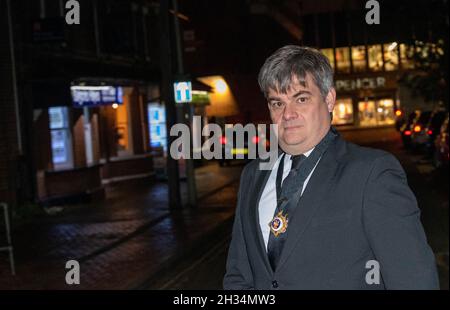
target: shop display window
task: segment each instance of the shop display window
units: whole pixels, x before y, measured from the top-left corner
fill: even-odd
[[[336,48],[336,58],[337,68],[340,73],[350,73],[350,57],[349,48],[347,47],[339,47],[341,48]]]
[[[395,122],[394,103],[392,99],[382,99],[377,101],[377,124],[380,125],[387,125],[394,124]]]
[[[372,46],[368,46],[368,61],[369,69],[372,71],[381,71],[383,68],[382,52],[381,45],[370,45]]]
[[[359,118],[360,126],[364,127],[365,126],[375,126],[377,125],[376,116],[376,106],[375,101],[364,101],[358,103]]]
[[[353,46],[352,49],[352,55],[353,71],[356,72],[362,72],[366,70],[366,51],[365,46]]]
[[[48,109],[49,117],[49,123],[51,139],[52,161],[55,169],[71,168],[73,166],[72,155],[71,136],[69,124],[68,111],[68,107],[52,107]]]
[[[333,112],[333,117],[332,124],[337,125],[339,125],[350,124],[354,122],[353,109],[352,99],[348,98],[346,99],[338,99],[336,102]]]
[[[375,126],[390,125],[395,123],[394,104],[393,99],[381,99],[377,100],[360,101],[358,104],[359,118],[360,126],[364,127],[367,126]]]
[[[398,46],[397,42],[393,42],[391,43],[383,44],[384,59],[385,65],[385,70],[388,71],[398,70],[399,61],[398,56]]]

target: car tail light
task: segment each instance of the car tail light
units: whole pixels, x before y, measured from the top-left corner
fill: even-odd
[[[411,135],[411,131],[410,130],[406,130],[405,132],[404,130],[404,134],[407,136],[410,136]]]
[[[421,126],[417,125],[415,126],[414,127],[414,132],[420,132],[421,130]]]
[[[433,133],[433,131],[432,130],[428,130],[427,133],[428,135],[432,135]]]
[[[227,143],[226,137],[225,136],[221,136],[220,139],[220,143],[223,145]]]
[[[252,141],[254,144],[258,144],[259,142],[259,137],[258,136],[254,136],[252,139]]]

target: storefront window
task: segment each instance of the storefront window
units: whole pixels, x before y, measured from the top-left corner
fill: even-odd
[[[390,71],[397,70],[399,61],[398,60],[398,46],[397,42],[391,42],[393,43],[383,44],[385,67],[385,71]]]
[[[374,101],[364,101],[358,103],[359,116],[360,126],[376,126],[377,123],[376,118],[376,106]]]
[[[377,101],[377,121],[378,125],[388,125],[393,124],[395,123],[394,104],[393,100],[391,99],[384,99]]]
[[[394,103],[392,99],[382,99],[378,100],[362,101],[358,103],[360,126],[371,126],[390,125],[395,123],[394,108]]]
[[[369,69],[372,71],[381,71],[383,67],[381,45],[373,45],[368,47],[368,53]]]
[[[352,48],[352,54],[353,70],[356,72],[361,72],[366,70],[366,53],[365,46],[355,46],[353,47]]]
[[[149,103],[147,107],[148,117],[149,121],[150,143],[150,147],[162,147],[165,153],[167,150],[167,146],[166,121],[165,110],[164,106],[157,102]]]
[[[345,99],[340,99],[336,101],[336,104],[333,111],[333,117],[332,124],[337,125],[349,124],[353,123],[354,120],[353,115],[353,109],[352,100],[349,98]]]
[[[69,125],[68,112],[68,107],[51,107],[48,112],[49,114],[49,119],[51,135],[51,139],[52,159],[55,169],[68,168],[73,167],[72,159],[72,155],[71,138]]]
[[[414,69],[414,63],[413,59],[414,51],[414,46],[409,46],[405,44],[400,44],[400,50],[401,64],[403,69]]]
[[[336,48],[336,59],[338,71],[342,73],[350,73],[350,59],[349,48],[347,47],[342,47],[340,48]]]
[[[334,69],[332,70],[336,69],[334,67],[334,52],[332,48],[330,49],[322,49],[321,52],[329,59],[331,66]]]

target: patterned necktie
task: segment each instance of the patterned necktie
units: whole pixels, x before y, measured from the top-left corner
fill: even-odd
[[[282,197],[290,197],[282,194],[283,192],[287,194],[292,191],[292,185],[294,184],[293,180],[296,176],[299,169],[302,163],[306,158],[304,154],[291,156],[291,170],[283,182],[282,180],[284,168],[285,153],[281,158],[277,173],[276,184],[277,202],[277,206],[275,210],[274,216],[280,212],[282,204],[285,198]],[[274,271],[278,261],[279,255],[281,252],[281,243],[277,238],[272,232],[269,237],[268,250],[268,255],[270,263]]]
[[[334,130],[330,130],[310,154],[308,157],[302,155],[292,156],[292,163],[291,170],[283,182],[282,178],[284,167],[284,154],[281,159],[277,173],[277,180],[276,184],[277,190],[277,206],[272,220],[269,224],[271,230],[267,247],[267,254],[272,268],[275,272],[285,242],[287,237],[288,225],[294,210],[297,206],[298,198],[301,193],[305,181],[317,163],[328,147],[329,143],[338,135]]]

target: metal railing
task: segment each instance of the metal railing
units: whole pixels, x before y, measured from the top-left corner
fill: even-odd
[[[7,243],[6,246],[0,246],[0,252],[2,251],[6,251],[9,253],[10,265],[12,275],[15,275],[15,263],[14,258],[13,247],[11,239],[11,230],[9,218],[9,213],[8,206],[6,203],[0,202],[0,206],[3,210],[4,218],[6,233],[6,239]]]

